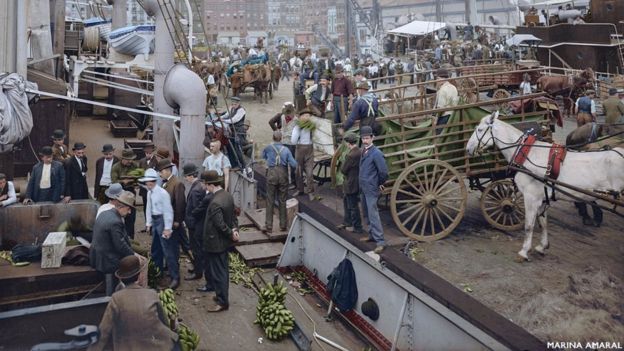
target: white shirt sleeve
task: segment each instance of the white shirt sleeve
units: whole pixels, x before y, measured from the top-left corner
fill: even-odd
[[[6,200],[2,201],[2,205],[4,206],[8,206],[12,204],[17,202],[17,199],[15,190],[13,182],[8,181],[7,183],[8,189],[8,194],[7,192],[8,197]]]
[[[166,230],[170,230],[172,229],[173,221],[173,209],[171,204],[171,200],[169,194],[166,190],[163,189],[161,198],[163,203],[163,207],[164,229]]]
[[[211,74],[210,74],[207,79],[207,84],[210,85],[214,85],[215,83],[214,76]]]
[[[591,112],[592,114],[596,114],[596,110],[595,101],[593,100],[591,100]]]
[[[231,163],[228,157],[224,154],[222,154],[223,169],[227,168],[231,169]]]
[[[297,124],[293,129],[291,137],[291,144],[296,145],[299,139],[300,135],[300,128]]]
[[[150,190],[149,192],[148,190],[147,200],[146,207],[145,205],[146,217],[146,227],[151,227],[152,225],[152,220],[151,207],[152,209],[151,202],[151,197],[153,196],[153,192]],[[152,233],[147,233],[150,234]]]
[[[317,90],[318,85],[316,84],[315,84],[306,89],[304,94],[307,99],[310,99],[311,94]]]

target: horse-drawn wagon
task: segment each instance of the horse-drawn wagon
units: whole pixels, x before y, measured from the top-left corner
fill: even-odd
[[[492,153],[486,156],[468,157],[465,151],[468,140],[482,118],[491,113],[482,106],[495,106],[521,98],[515,97],[459,106],[450,108],[453,112],[447,123],[438,125],[435,115],[448,109],[430,110],[378,117],[376,121],[384,127],[381,135],[375,137],[375,144],[384,154],[389,171],[389,180],[383,194],[389,197],[391,214],[398,229],[408,237],[421,241],[434,241],[449,235],[460,222],[466,210],[468,187],[482,191],[481,209],[485,218],[495,227],[507,230],[517,229],[522,225],[524,214],[522,198],[515,189],[507,173],[507,163],[500,153]],[[533,129],[539,134],[549,134],[548,114],[544,111],[508,115],[502,118],[524,130]],[[344,157],[346,146],[340,145],[332,160],[332,178],[335,186],[342,183],[342,175],[337,171]],[[531,94],[523,98],[535,98],[543,94]]]
[[[254,87],[254,94],[260,98],[260,102],[268,103],[268,99],[272,97],[272,84],[273,77],[271,67],[269,64],[248,64],[243,66],[240,70],[231,74],[228,78],[230,87],[231,87],[233,96],[239,96],[248,87]]]

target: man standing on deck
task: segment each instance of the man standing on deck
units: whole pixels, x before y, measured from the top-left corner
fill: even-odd
[[[337,227],[341,228],[345,228],[356,233],[363,233],[359,203],[359,167],[361,156],[361,151],[357,145],[358,139],[356,135],[352,133],[348,133],[343,139],[350,150],[341,166],[340,170],[345,177],[343,184],[343,200],[344,212],[343,223]]]
[[[331,91],[333,94],[334,124],[338,124],[343,122],[346,119],[349,108],[352,102],[352,97],[354,93],[353,85],[349,79],[344,74],[343,66],[336,66],[336,75],[331,84]]]
[[[111,174],[113,165],[120,160],[114,154],[114,150],[115,150],[111,144],[104,144],[102,150],[103,156],[96,161],[96,173],[94,187],[94,198],[102,204],[106,203],[107,199],[105,193],[112,182]]]
[[[73,152],[73,156],[65,161],[65,179],[66,181],[64,202],[67,203],[72,200],[90,199],[86,177],[87,171],[87,159],[85,155],[85,151],[86,145],[81,142],[76,142],[72,150]]]
[[[170,288],[175,290],[179,285],[180,280],[179,273],[179,247],[180,243],[185,246],[184,242],[188,243],[184,230],[183,223],[185,216],[186,205],[185,188],[184,184],[178,180],[178,178],[172,174],[173,163],[168,159],[159,160],[158,167],[159,174],[163,182],[163,187],[169,195],[173,211],[172,236],[163,242],[162,242],[168,267],[168,271],[171,278]],[[188,249],[191,245],[186,245]]]
[[[379,254],[383,251],[386,244],[384,238],[382,226],[377,205],[378,199],[384,189],[383,185],[388,178],[388,172],[383,153],[372,144],[374,138],[372,129],[367,126],[363,126],[360,131],[363,149],[359,170],[359,184],[363,209],[369,225],[369,234],[361,239],[361,241],[376,243],[375,253]]]
[[[157,166],[158,160],[154,152],[155,148],[154,143],[150,142],[143,146],[143,150],[145,155],[142,159],[139,160],[139,167],[145,170],[150,169],[150,168],[155,170]],[[143,214],[144,212],[144,219],[146,219],[145,215],[146,215],[145,207],[147,202],[147,190],[143,187],[139,187],[139,195],[141,196],[144,209]]]
[[[297,163],[289,149],[281,143],[282,137],[282,133],[276,130],[273,134],[273,142],[266,147],[262,153],[262,158],[266,161],[267,169],[267,178],[266,182],[267,190],[266,219],[265,232],[271,232],[273,224],[273,216],[274,202],[277,197],[279,212],[280,230],[285,231],[287,226],[286,209],[286,199],[288,187],[288,181],[287,166],[289,165],[293,168],[297,168]]]
[[[232,167],[231,163],[228,157],[221,150],[222,146],[220,140],[214,140],[210,142],[210,147],[209,149],[211,154],[203,161],[202,166],[204,171],[213,170],[217,172],[221,178],[223,176],[224,184],[224,188],[228,190],[229,184],[229,179],[230,171]]]
[[[135,177],[129,176],[130,172],[137,168],[137,166],[134,161],[136,156],[132,149],[126,149],[122,151],[122,156],[120,161],[113,165],[111,172],[111,181],[114,183],[120,183],[125,191],[128,191],[134,194]],[[131,213],[126,216],[124,220],[125,222],[126,230],[131,239],[134,239],[136,215],[136,210],[133,206],[131,209]]]
[[[315,127],[314,123],[311,119],[312,111],[309,109],[305,109],[299,112],[299,117],[293,130],[290,142],[292,145],[296,145],[295,152],[295,159],[297,163],[296,176],[296,184],[298,192],[295,196],[308,195],[311,201],[314,200],[314,183],[313,174],[314,160],[313,137]],[[305,190],[304,187],[304,172],[305,174]]]
[[[53,153],[53,160],[63,162],[72,156],[69,153],[69,149],[64,143],[65,135],[64,130],[58,129],[53,131],[52,139],[53,141],[52,149]]]
[[[206,193],[202,181],[198,178],[199,170],[195,164],[190,163],[183,166],[183,175],[185,180],[191,185],[186,200],[186,204],[184,222],[188,231],[191,248],[193,255],[193,274],[184,278],[187,280],[194,280],[203,278],[204,263],[203,256],[202,240],[199,238],[202,234],[201,229],[196,226],[197,221],[195,216],[193,216],[193,210],[199,206]]]
[[[44,146],[39,153],[41,161],[33,166],[28,184],[24,201],[24,205],[34,202],[57,202],[61,201],[65,185],[65,171],[62,163],[53,160],[53,151],[51,146]]]

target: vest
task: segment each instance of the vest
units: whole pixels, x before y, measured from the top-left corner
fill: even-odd
[[[9,186],[9,182],[7,180],[5,187],[1,189],[0,190],[0,197],[4,195],[8,195]]]
[[[312,102],[316,105],[320,105],[321,104],[327,100],[331,94],[329,86],[326,87],[325,92],[325,100],[321,100],[322,94],[322,86],[319,84],[317,87],[316,91],[315,91],[311,94],[311,98]]]
[[[578,112],[591,113],[591,99],[587,96],[582,96],[578,101]]]
[[[246,133],[244,124],[246,116],[246,110],[244,110],[245,114],[241,120],[233,124],[234,130],[237,135],[245,135]],[[229,115],[232,117],[237,113],[238,109],[239,109],[243,108],[240,106],[238,108],[234,109],[232,109]]]

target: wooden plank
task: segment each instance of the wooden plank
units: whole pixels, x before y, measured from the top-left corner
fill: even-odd
[[[262,208],[262,209],[251,210],[245,211],[245,214],[254,225],[261,230],[265,230],[266,228],[265,224],[266,218],[265,219],[266,213],[266,209]],[[274,224],[278,224],[279,226],[279,218],[276,223],[275,221],[276,214],[274,212]],[[273,211],[276,212],[278,211]]]
[[[280,256],[284,245],[281,243],[261,243],[263,244],[244,245],[235,247],[236,251],[242,256],[247,265],[252,267],[274,265],[278,262]]]
[[[279,231],[279,215],[277,207],[274,208],[273,225],[273,231],[267,234],[271,241],[283,241],[287,238],[288,230],[284,231]],[[265,223],[266,213],[266,208],[262,208],[251,211],[245,211],[245,213],[249,218],[261,231],[266,229]],[[294,199],[289,199],[287,202],[287,229],[296,216],[298,206],[298,202]]]
[[[249,217],[243,214],[237,217],[238,223],[238,227],[241,228],[252,228],[257,226],[251,221]]]
[[[236,246],[256,244],[263,243],[267,243],[271,241],[270,237],[266,234],[265,234],[258,230],[246,230],[240,231],[240,238],[239,242],[235,243]]]

